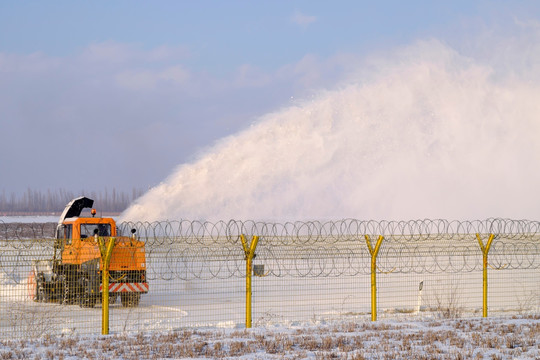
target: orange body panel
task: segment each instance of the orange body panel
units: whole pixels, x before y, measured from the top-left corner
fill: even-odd
[[[116,238],[115,245],[111,256],[109,268],[112,271],[119,270],[146,270],[145,252],[144,243],[127,237]]]
[[[71,225],[72,229],[71,239],[68,238],[64,239],[64,245],[62,253],[62,262],[65,264],[80,265],[88,261],[95,259],[100,259],[100,269],[102,269],[101,257],[99,247],[95,237],[85,233],[83,228],[88,225],[110,225],[107,228],[111,236],[104,236],[106,244],[109,238],[115,237],[115,244],[110,261],[109,270],[124,270],[146,270],[145,250],[144,243],[135,239],[127,237],[116,237],[116,224],[112,218],[76,218],[64,221],[64,225]]]
[[[88,238],[86,239],[73,239],[70,244],[66,244],[62,253],[62,262],[65,264],[80,265],[86,262],[97,258],[101,258],[99,248],[94,238]]]

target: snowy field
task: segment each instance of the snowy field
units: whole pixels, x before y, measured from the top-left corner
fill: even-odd
[[[51,216],[43,215],[41,216],[0,216],[0,223],[46,223],[50,222],[57,223],[58,221],[58,215]]]
[[[253,329],[245,329],[245,264],[240,247],[220,248],[220,252],[200,244],[180,248],[175,241],[147,247],[147,257],[150,292],[142,297],[138,308],[123,308],[118,301],[110,307],[110,335],[101,337],[101,305],[91,309],[57,303],[37,303],[29,298],[28,275],[32,259],[51,258],[53,249],[47,240],[36,243],[21,240],[15,243],[3,243],[0,254],[0,359],[151,359],[174,358],[315,359],[394,359],[398,358],[431,359],[540,359],[540,281],[537,252],[512,251],[510,256],[502,256],[502,248],[494,247],[489,276],[489,319],[482,319],[482,277],[478,267],[481,259],[475,246],[453,247],[450,255],[431,257],[396,257],[398,245],[402,255],[407,248],[398,244],[382,249],[377,275],[378,291],[377,322],[370,322],[370,275],[366,270],[369,260],[365,244],[347,248],[350,252],[333,255],[320,245],[307,244],[291,252],[279,246],[265,247],[264,239],[260,244],[255,264],[264,265],[265,276],[253,278]],[[428,244],[427,250],[441,252]],[[216,259],[207,254],[221,254]],[[394,269],[409,269],[402,273]]]
[[[502,319],[480,319],[404,321],[396,320],[321,323],[263,327],[248,329],[228,329],[210,328],[188,329],[168,332],[130,333],[102,336],[75,336],[45,337],[37,339],[9,340],[0,341],[0,359],[167,359],[208,358],[249,359],[540,359],[540,315]]]
[[[173,251],[175,246],[163,246],[148,251],[147,257],[150,292],[142,296],[140,305],[136,308],[123,308],[118,301],[110,307],[110,332],[117,335],[129,332],[164,332],[190,328],[245,328],[245,265],[240,253],[229,261],[195,261],[186,257],[189,253]],[[261,252],[255,263],[266,265],[267,276],[253,278],[253,326],[292,326],[296,324],[342,321],[364,322],[370,320],[370,275],[359,271],[365,267],[362,263],[356,264],[344,257],[327,260],[323,258],[307,259],[297,257],[273,263]],[[57,303],[40,303],[30,300],[28,276],[32,259],[53,257],[48,246],[31,246],[20,241],[16,247],[4,248],[0,266],[3,271],[0,275],[0,339],[19,339],[36,338],[48,335],[67,335],[86,336],[99,334],[101,329],[101,305],[91,309]],[[444,318],[478,318],[482,312],[482,282],[481,271],[465,271],[458,273],[393,273],[389,271],[378,273],[378,295],[377,314],[379,320],[407,319],[411,321]],[[538,268],[521,270],[505,268],[503,272],[491,270],[489,293],[489,316],[540,315],[540,280]],[[381,271],[390,267],[381,262]],[[277,273],[289,269],[291,274]],[[343,271],[352,272],[339,275]]]

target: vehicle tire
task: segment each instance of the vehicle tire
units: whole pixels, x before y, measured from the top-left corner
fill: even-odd
[[[87,276],[81,278],[81,288],[79,288],[79,295],[78,297],[80,306],[86,308],[92,308],[96,305],[97,301],[97,295],[91,288],[91,279]]]
[[[112,292],[114,293],[109,293],[109,305],[111,305],[115,303],[116,303],[118,297],[118,293]]]
[[[94,295],[89,294],[85,293],[81,298],[80,306],[84,308],[92,308],[96,305],[97,301],[97,297]]]
[[[47,292],[46,294],[45,285],[45,278],[43,274],[42,273],[38,273],[37,275],[36,286],[37,287],[36,292],[36,300],[39,302],[47,302],[49,299]]]
[[[71,285],[72,281],[69,280],[67,276],[64,275],[62,278],[62,287],[63,291],[62,298],[62,303],[66,305],[74,304],[75,297],[74,290]]]
[[[125,307],[136,307],[139,305],[140,297],[140,293],[122,293],[120,294],[122,306]]]

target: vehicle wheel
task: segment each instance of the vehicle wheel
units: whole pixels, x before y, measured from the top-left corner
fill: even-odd
[[[95,295],[85,294],[84,294],[81,299],[81,301],[80,306],[84,308],[92,308],[96,305],[97,301],[97,297]]]
[[[140,297],[140,293],[122,293],[120,294],[122,306],[125,307],[136,307],[139,305]]]
[[[36,292],[36,300],[39,302],[46,302],[50,299],[49,298],[45,290],[45,279],[43,274],[42,273],[38,273],[36,284],[37,289]]]
[[[72,281],[68,280],[67,276],[64,275],[62,279],[62,286],[63,292],[62,299],[62,303],[67,305],[75,303],[74,302],[74,292],[71,286],[70,287],[71,282]]]
[[[111,305],[115,303],[116,303],[118,297],[118,293],[109,293],[109,305]]]

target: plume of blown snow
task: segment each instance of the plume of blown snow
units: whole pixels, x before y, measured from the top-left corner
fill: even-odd
[[[261,117],[254,125],[233,136],[223,139],[194,162],[181,165],[163,182],[149,191],[123,213],[121,220],[205,219],[210,220],[246,219],[272,221],[355,218],[395,220],[421,218],[480,219],[491,217],[540,218],[539,196],[540,172],[540,85],[513,73],[501,73],[487,63],[464,56],[436,40],[418,43],[396,53],[391,60],[371,62],[370,74],[363,70],[352,80],[336,89],[323,91],[313,98]]]

